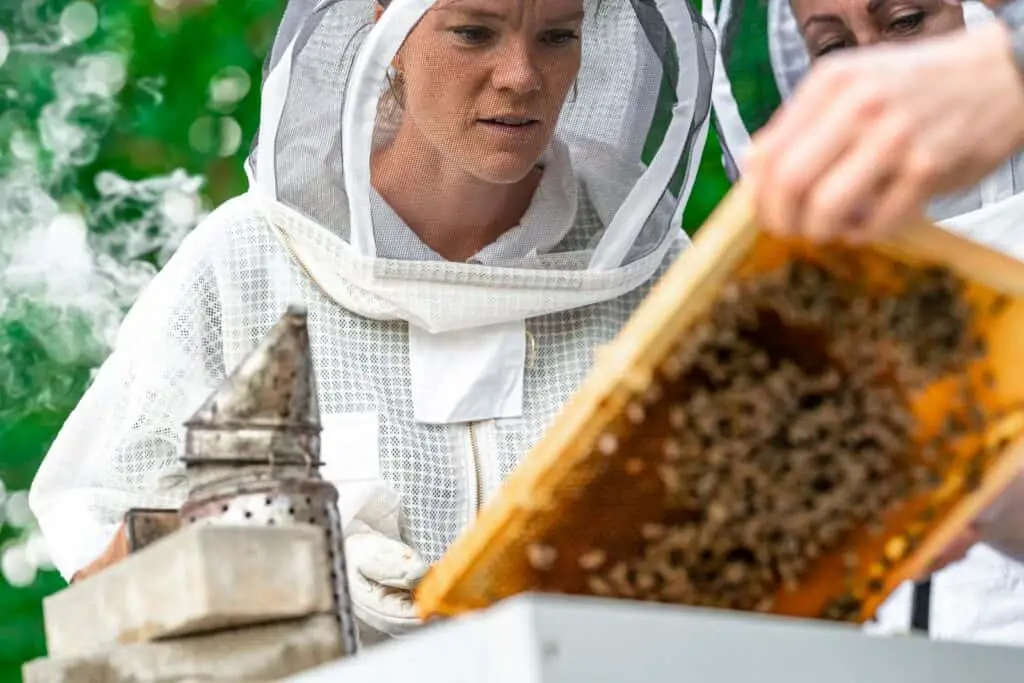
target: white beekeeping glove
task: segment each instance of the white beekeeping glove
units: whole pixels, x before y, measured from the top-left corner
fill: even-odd
[[[422,624],[415,612],[412,592],[428,570],[428,565],[418,552],[400,540],[401,499],[395,491],[379,480],[349,482],[339,481],[339,509],[341,513],[345,540],[346,568],[355,617],[360,624],[360,640],[365,644],[371,644],[385,637],[401,636]]]
[[[355,617],[377,631],[390,636],[400,636],[420,626],[421,622],[415,611],[412,592],[428,570],[428,565],[413,548],[371,529],[367,528],[346,537],[345,544],[347,570]]]

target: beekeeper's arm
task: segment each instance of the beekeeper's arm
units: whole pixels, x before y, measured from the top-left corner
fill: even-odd
[[[132,507],[178,507],[184,496],[178,461],[183,422],[223,377],[219,315],[214,274],[205,257],[208,231],[198,229],[188,236],[165,268],[144,291],[122,324],[113,351],[53,443],[32,484],[29,500],[57,569],[68,581],[89,564],[92,572],[123,557],[126,545],[117,535],[125,512]]]
[[[178,508],[187,494],[180,459],[185,422],[225,378],[220,293],[231,289],[231,273],[218,274],[211,256],[230,248],[232,209],[225,205],[188,236],[168,264],[145,290],[124,321],[113,352],[62,429],[41,466],[30,491],[30,502],[57,568],[66,580],[83,579],[122,559],[128,553],[122,525],[123,514],[132,507]],[[387,634],[399,634],[417,625],[410,592],[427,569],[420,556],[399,540],[400,501],[396,493],[382,482],[337,483],[350,558],[348,564],[358,616],[372,627]],[[235,330],[235,334],[252,335],[257,342],[260,331]]]
[[[1024,83],[1021,27],[1012,33],[1004,22],[994,22],[976,30],[907,44],[873,46],[822,58],[805,78],[795,94],[755,138],[744,165],[745,175],[756,188],[756,210],[766,227],[776,233],[820,239],[839,237],[858,240],[879,236],[924,214],[926,203],[935,196],[971,186],[996,168],[1024,146]]]

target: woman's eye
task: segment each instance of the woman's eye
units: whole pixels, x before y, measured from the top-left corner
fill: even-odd
[[[848,41],[833,41],[817,47],[814,51],[814,57],[820,57],[833,52],[851,47]]]
[[[924,12],[915,12],[915,13],[903,15],[895,18],[890,22],[890,30],[899,34],[904,34],[916,32],[924,22],[925,16]]]
[[[560,46],[570,44],[579,41],[580,37],[577,31],[566,29],[547,31],[543,36],[542,41],[546,44],[554,46]]]
[[[484,44],[493,37],[493,31],[487,27],[475,26],[462,26],[451,29],[451,32],[457,36],[461,41],[469,45],[479,45]]]

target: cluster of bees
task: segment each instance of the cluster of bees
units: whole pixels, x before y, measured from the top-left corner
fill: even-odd
[[[627,407],[626,416],[639,430],[656,425],[657,439],[599,439],[597,448],[620,463],[625,477],[655,468],[665,497],[662,517],[641,526],[635,555],[620,560],[599,549],[587,549],[577,557],[590,594],[752,611],[771,611],[779,590],[796,590],[813,560],[837,550],[854,527],[881,528],[881,516],[896,503],[941,485],[941,458],[911,457],[922,447],[915,442],[916,421],[908,393],[943,376],[960,372],[984,351],[962,281],[945,269],[899,270],[889,290],[800,259],[779,270],[730,284],[706,317],[669,356],[645,399]],[[849,619],[856,615],[861,601],[848,594],[830,602],[822,618]],[[978,425],[965,418],[947,428],[943,441]],[[909,549],[909,540],[897,537],[885,547],[888,554],[904,555]],[[551,560],[535,546],[529,560],[538,569]],[[849,553],[843,560],[852,571],[860,559]]]

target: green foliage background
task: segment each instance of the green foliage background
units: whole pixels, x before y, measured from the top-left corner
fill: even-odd
[[[258,118],[258,85],[263,56],[270,45],[282,7],[282,0],[187,1],[174,9],[164,9],[150,0],[96,0],[100,26],[80,51],[113,50],[129,56],[127,84],[117,96],[117,110],[104,133],[95,159],[72,177],[53,181],[52,194],[87,201],[95,198],[94,178],[99,171],[112,170],[129,179],[141,179],[182,168],[207,178],[204,193],[211,207],[245,190],[246,181],[240,165]],[[57,431],[87,385],[91,368],[101,359],[86,354],[69,366],[52,358],[39,334],[39,319],[56,314],[41,306],[16,317],[0,315],[0,477],[9,491],[26,489]],[[42,597],[66,585],[56,572],[42,572],[29,587],[13,588],[0,577],[0,681],[21,681],[21,664],[45,653],[41,604]],[[44,106],[54,98],[52,77],[59,55],[12,52],[0,69],[0,93],[20,92],[19,99],[0,99],[0,178],[9,167],[12,130],[38,119]],[[188,139],[192,121],[211,114],[207,89],[212,77],[226,66],[236,66],[248,72],[254,86],[232,114],[243,129],[243,143],[235,155],[224,159],[215,152],[195,150]],[[70,0],[5,0],[0,3],[0,27],[13,45],[32,14],[37,21],[52,25]],[[0,545],[11,540],[17,530],[0,525]],[[0,291],[0,303],[5,303],[17,294]],[[83,324],[81,344],[88,344],[89,329]],[[74,323],[63,319],[53,322],[65,330]]]
[[[246,182],[240,166],[257,122],[259,72],[283,6],[283,0],[160,0],[95,0],[100,26],[80,49],[112,49],[129,56],[126,86],[119,92],[111,123],[99,133],[101,142],[93,161],[77,169],[74,176],[54,179],[50,187],[55,196],[87,202],[95,198],[94,178],[99,171],[112,170],[129,179],[142,179],[182,168],[207,179],[204,192],[209,208],[244,190]],[[101,359],[101,353],[80,353],[71,364],[54,358],[39,331],[54,323],[74,331],[76,320],[48,320],[56,314],[40,304],[22,302],[17,316],[2,314],[13,293],[0,291],[0,479],[9,490],[26,490],[53,437],[87,385],[90,371]],[[31,127],[53,96],[52,73],[59,56],[11,51],[5,63],[0,59],[0,182],[9,167],[9,151],[15,129]],[[45,653],[40,599],[65,585],[55,572],[41,572],[29,587],[14,588],[0,576],[0,681],[20,681],[20,664]],[[755,124],[763,122],[777,102],[764,47],[763,11],[748,11],[727,62],[745,118]],[[190,144],[190,126],[198,117],[223,114],[210,110],[208,87],[212,77],[228,65],[247,71],[253,86],[231,114],[243,129],[242,145],[227,158]],[[713,132],[683,224],[691,231],[703,221],[730,186],[721,166],[717,141]],[[3,0],[0,4],[0,28],[12,43],[27,17],[53,24],[70,0]],[[16,530],[0,524],[0,547],[13,540]],[[86,326],[82,326],[81,345],[91,344]],[[161,96],[153,97],[154,83]]]

